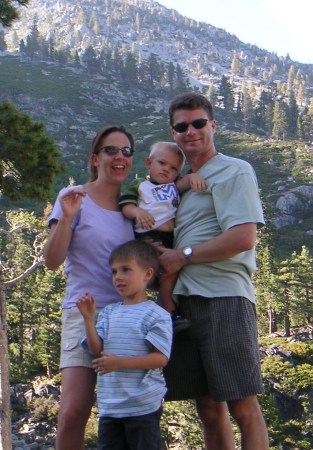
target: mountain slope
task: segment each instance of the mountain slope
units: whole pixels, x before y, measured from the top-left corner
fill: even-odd
[[[254,75],[249,74],[233,77],[234,86],[239,86],[243,79],[258,86],[262,84],[262,74],[276,67],[275,76],[286,81],[293,62],[240,42],[237,38],[211,26],[193,21],[163,7],[153,1],[83,0],[78,3],[72,0],[52,1],[33,0],[27,9],[22,9],[21,19],[5,36],[9,45],[15,34],[26,40],[34,28],[34,19],[40,35],[47,41],[53,37],[56,47],[69,45],[71,51],[77,50],[82,56],[90,44],[97,52],[104,48],[117,53],[132,49],[146,59],[158,54],[158,61],[165,64],[181,63],[194,86],[204,91],[208,82],[219,83],[221,75],[230,73],[234,49],[239,54],[247,69],[254,65]],[[48,132],[56,141],[61,150],[68,169],[66,174],[59,178],[52,194],[52,199],[68,177],[73,177],[76,183],[84,182],[87,178],[86,167],[88,151],[92,137],[99,128],[108,123],[125,124],[134,134],[138,145],[134,160],[133,174],[144,174],[144,161],[151,143],[157,140],[171,140],[167,118],[167,109],[172,94],[169,88],[156,83],[142,83],[133,85],[119,75],[116,70],[106,69],[96,73],[88,62],[78,66],[73,63],[68,65],[47,59],[40,61],[40,55],[33,60],[8,52],[0,54],[0,101],[7,99],[20,109],[31,114],[34,119],[44,121]],[[312,146],[299,142],[279,142],[253,136],[227,132],[228,123],[223,117],[218,123],[217,146],[220,151],[249,160],[255,168],[262,190],[274,216],[273,224],[278,228],[282,244],[287,250],[300,249],[303,244],[312,246],[312,183],[313,179],[312,158]],[[312,81],[312,65],[294,65],[306,79],[307,87]],[[1,210],[9,206],[5,198],[0,200]],[[126,65],[126,75],[130,75],[130,68]],[[289,233],[293,234],[295,240],[289,240]]]

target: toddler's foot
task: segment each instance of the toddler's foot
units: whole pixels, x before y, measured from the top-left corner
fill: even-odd
[[[184,318],[179,315],[174,313],[172,315],[173,333],[176,334],[180,332],[181,331],[188,329],[190,326],[190,322],[188,319]]]

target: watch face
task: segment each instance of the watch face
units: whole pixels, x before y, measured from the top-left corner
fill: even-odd
[[[183,252],[185,256],[190,256],[192,253],[192,249],[191,247],[188,247],[184,248]]]

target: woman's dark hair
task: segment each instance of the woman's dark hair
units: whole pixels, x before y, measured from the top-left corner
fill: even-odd
[[[98,154],[102,144],[102,140],[109,135],[114,132],[119,132],[124,134],[128,139],[130,143],[130,146],[133,150],[135,146],[134,139],[131,133],[126,130],[123,126],[118,126],[115,125],[111,126],[107,126],[103,128],[97,133],[92,142],[91,148],[88,165],[88,169],[90,178],[90,181],[95,181],[98,175],[96,167],[92,165],[92,154]]]
[[[208,99],[204,95],[198,94],[192,92],[192,93],[183,94],[178,96],[173,99],[170,105],[169,110],[169,122],[172,127],[173,123],[173,116],[176,111],[181,109],[194,110],[200,108],[204,109],[207,113],[210,120],[214,120],[214,114],[212,105]]]

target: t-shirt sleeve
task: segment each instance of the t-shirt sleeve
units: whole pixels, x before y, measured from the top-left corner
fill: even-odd
[[[105,307],[104,307],[99,314],[98,317],[96,326],[97,332],[100,338],[104,341],[107,335],[109,311],[110,305],[109,305]]]
[[[220,227],[224,231],[234,226],[246,223],[255,223],[259,226],[264,225],[264,219],[261,201],[258,192],[258,187],[256,177],[251,172],[246,172],[237,174],[233,177],[218,185],[213,190],[213,194],[214,204]]]
[[[158,319],[154,320],[154,321],[149,330],[146,336],[146,340],[154,347],[162,353],[168,358],[169,358],[171,350],[173,330],[172,332],[172,321],[170,315],[166,311],[162,311],[162,314],[159,315]]]
[[[133,204],[137,206],[138,202],[139,191],[139,187],[143,179],[138,178],[132,181],[127,188],[123,189],[123,191],[120,197],[118,204],[120,207],[129,204]]]

